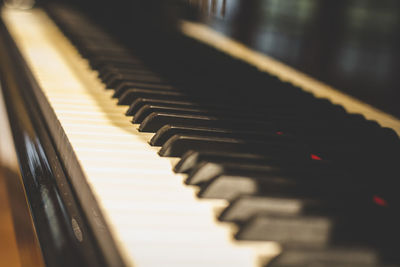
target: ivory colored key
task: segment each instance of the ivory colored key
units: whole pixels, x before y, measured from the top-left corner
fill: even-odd
[[[86,180],[99,204],[101,211],[114,238],[118,249],[126,265],[132,266],[261,266],[279,253],[280,247],[275,242],[240,242],[233,239],[233,225],[217,223],[215,210],[226,207],[228,202],[222,201],[199,200],[196,196],[195,188],[183,185],[183,175],[173,173],[170,159],[158,157],[153,147],[148,146],[149,134],[140,133],[124,114],[127,108],[116,106],[116,101],[90,68],[88,63],[80,57],[75,49],[42,10],[36,9],[28,11],[20,11],[5,9],[3,15],[6,25],[52,107],[73,149],[85,175]]]

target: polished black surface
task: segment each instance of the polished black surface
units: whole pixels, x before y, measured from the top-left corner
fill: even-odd
[[[103,256],[99,252],[91,231],[87,228],[87,223],[64,171],[64,167],[53,144],[52,136],[50,136],[39,107],[33,94],[33,87],[38,86],[8,33],[2,21],[0,21],[0,34],[2,38],[0,44],[0,79],[10,122],[26,196],[30,208],[46,266],[104,266]]]
[[[183,0],[183,13],[186,18],[204,23],[219,32],[298,69],[347,93],[363,100],[388,112],[400,117],[400,79],[398,74],[400,55],[400,1],[390,0],[379,1],[369,0],[334,1],[314,0],[228,0],[193,1]]]

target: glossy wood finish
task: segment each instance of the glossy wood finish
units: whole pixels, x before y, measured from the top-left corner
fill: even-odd
[[[19,266],[44,266],[43,258],[34,226],[30,209],[25,192],[13,139],[9,120],[3,95],[3,85],[7,88],[4,83],[5,79],[4,72],[0,75],[1,86],[0,87],[0,127],[1,131],[0,140],[0,232],[0,266],[8,267]]]
[[[19,255],[16,238],[15,237],[15,230],[12,217],[11,208],[8,198],[7,188],[3,172],[1,170],[0,175],[0,238],[0,256],[1,260],[0,262],[0,266],[9,267],[14,267],[21,266],[20,262]]]

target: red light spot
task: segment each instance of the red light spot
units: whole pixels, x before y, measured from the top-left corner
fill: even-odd
[[[387,204],[386,200],[376,195],[374,195],[373,198],[373,202],[378,205],[383,206],[387,206]]]
[[[311,154],[311,159],[316,160],[322,160],[320,157],[314,154]]]
[[[283,132],[279,131],[277,131],[276,134],[279,135],[283,135]]]

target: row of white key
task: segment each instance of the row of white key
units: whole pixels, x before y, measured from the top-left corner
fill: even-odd
[[[112,233],[127,265],[144,266],[254,266],[263,263],[279,251],[279,247],[274,243],[246,243],[233,240],[233,227],[216,222],[216,209],[226,206],[227,202],[199,200],[196,196],[195,188],[185,186],[183,182],[184,176],[172,173],[170,160],[158,156],[155,149],[146,144],[150,134],[139,133],[125,115],[126,107],[116,106],[116,102],[97,79],[96,75],[42,10],[18,11],[7,9],[3,13],[7,26],[53,108],[72,146]]]

